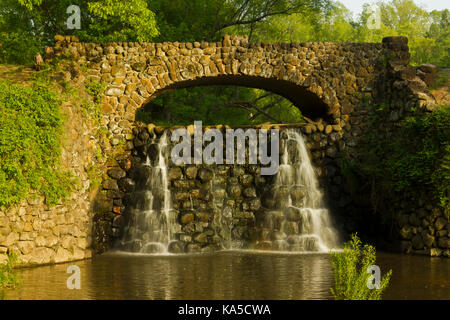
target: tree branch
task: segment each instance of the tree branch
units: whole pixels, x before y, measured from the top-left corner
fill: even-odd
[[[268,118],[279,123],[283,123],[281,120],[274,117],[267,113],[263,110],[251,103],[247,101],[236,101],[223,105],[223,107],[231,107],[242,108],[250,112],[254,109],[258,111],[259,113],[264,115]]]
[[[271,2],[269,1],[265,3],[265,8],[259,16],[249,19],[244,19],[245,14],[242,14],[245,12],[244,7],[247,6],[249,1],[245,1],[236,11],[231,18],[229,22],[224,23],[217,28],[214,33],[216,33],[221,30],[228,27],[232,26],[239,25],[253,24],[261,21],[266,18],[277,15],[290,14],[295,12],[303,6],[302,4],[298,4],[287,8],[282,10],[271,12],[272,9],[275,5],[277,1],[276,0]],[[237,15],[238,19],[235,19]]]
[[[260,109],[260,110],[265,111],[275,105],[279,103],[285,99],[282,97],[280,97],[280,98],[269,104]],[[250,120],[253,120],[262,113],[258,111],[258,113],[257,113],[250,118]]]

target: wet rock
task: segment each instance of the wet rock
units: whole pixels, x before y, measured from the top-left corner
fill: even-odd
[[[436,230],[440,230],[444,228],[447,224],[448,221],[442,217],[437,218],[434,225]]]
[[[205,212],[197,212],[196,215],[198,221],[203,222],[208,222],[210,218],[210,217],[209,213]]]
[[[423,249],[424,245],[423,239],[422,239],[421,235],[417,234],[418,235],[413,236],[412,241],[412,245],[414,249]]]
[[[190,244],[187,244],[185,252],[186,251],[188,253],[197,253],[201,251],[201,246],[197,244],[192,243],[188,243]]]
[[[172,193],[172,194],[174,201],[183,201],[190,200],[190,194],[189,192],[179,191]]]
[[[295,235],[299,233],[299,227],[298,222],[292,221],[286,221],[284,227],[284,231],[285,231],[287,235]]]
[[[190,212],[188,212],[181,215],[180,222],[183,224],[188,224],[194,221],[195,217],[194,213]]]
[[[443,250],[436,248],[431,248],[430,251],[430,255],[433,257],[438,257],[442,255],[443,251]]]
[[[109,198],[104,194],[100,193],[101,194],[98,194],[94,201],[93,207],[93,211],[96,213],[103,213],[112,211],[113,203],[113,199]]]
[[[275,199],[272,196],[265,194],[264,198],[263,196],[263,201],[264,207],[268,208],[269,209],[274,209],[277,203]]]
[[[400,228],[402,228],[402,227],[407,225],[409,222],[409,216],[407,215],[400,215],[398,219],[398,223]]]
[[[211,253],[219,250],[220,248],[216,245],[210,245],[203,247],[201,250],[202,253]]]
[[[31,254],[30,253],[30,258],[28,262],[34,264],[41,264],[48,263],[52,261],[55,261],[55,253],[52,249],[43,247],[38,247],[40,248],[35,248]],[[59,256],[59,258],[65,258],[60,256]],[[60,252],[61,255],[64,252]]]
[[[168,172],[168,176],[170,180],[174,180],[182,178],[182,170],[178,167],[171,167]]]
[[[206,244],[208,242],[207,235],[204,233],[200,233],[195,235],[194,234],[193,239],[194,241],[202,244]]]
[[[123,228],[125,226],[125,222],[126,222],[124,217],[121,215],[114,217],[113,223],[113,227],[119,228]]]
[[[223,200],[226,196],[226,190],[222,188],[218,188],[213,191],[213,195],[215,200],[219,201]]]
[[[249,210],[252,211],[258,211],[261,207],[261,203],[259,198],[255,198],[253,199],[252,199],[248,202]]]
[[[131,66],[133,69],[139,72],[145,70],[146,66],[146,63],[142,61],[136,61],[138,62],[134,62]]]
[[[425,73],[428,73],[433,74],[437,72],[438,71],[438,67],[436,65],[430,64],[421,64],[423,65],[419,66],[419,70]]]
[[[412,238],[413,234],[411,228],[408,226],[404,226],[400,231],[400,235],[403,239],[408,240]]]
[[[435,237],[431,235],[426,231],[425,230],[421,232],[422,238],[422,239],[426,247],[430,248],[434,245],[435,239]]]
[[[411,214],[409,218],[409,221],[411,225],[415,226],[419,226],[421,225],[421,221],[417,216],[416,214]]]
[[[284,232],[280,231],[274,231],[271,236],[272,240],[284,240],[288,237],[287,236]]]
[[[202,181],[203,182],[207,182],[211,180],[213,178],[214,174],[212,170],[205,168],[200,168],[198,171],[198,176]]]
[[[186,177],[189,179],[195,179],[197,175],[197,167],[193,166],[189,166],[185,168]]]
[[[294,186],[296,187],[292,187],[291,191],[291,195],[292,199],[295,203],[298,203],[303,200],[303,199],[305,195],[304,191],[302,187]]]
[[[244,189],[243,194],[246,197],[251,198],[255,198],[256,196],[256,192],[255,188],[251,187],[249,187]]]
[[[146,243],[141,250],[142,253],[146,253],[150,254],[161,253],[165,251],[165,246],[160,243]]]
[[[183,180],[176,180],[174,181],[173,182],[173,186],[177,189],[185,190],[189,190],[190,186],[189,181]]]
[[[69,251],[61,247],[57,249],[56,254],[54,258],[55,263],[65,262],[70,260],[71,254]]]
[[[401,252],[407,253],[406,252],[410,251],[411,247],[411,242],[409,241],[402,241],[400,242],[400,246]]]
[[[117,180],[125,177],[126,175],[125,171],[124,171],[120,169],[111,169],[107,171],[108,176],[112,178]]]
[[[272,246],[273,250],[282,251],[289,251],[290,246],[286,241],[282,240],[277,240],[272,242]]]
[[[261,241],[257,243],[256,248],[256,249],[261,250],[268,250],[266,251],[272,250],[272,242],[270,241]]]
[[[236,184],[232,184],[234,185],[230,185],[227,190],[228,196],[233,199],[236,199],[240,197],[241,195],[241,189],[240,185]]]
[[[135,189],[135,183],[132,179],[128,178],[123,178],[119,180],[118,184],[120,188],[123,192],[130,193],[134,191]]]
[[[130,250],[133,252],[140,252],[143,246],[143,244],[141,240],[135,240],[131,243]]]
[[[436,232],[435,231],[436,236],[440,237],[444,237],[447,236],[448,232],[447,230],[440,230]]]
[[[442,237],[438,238],[437,244],[439,248],[446,249],[450,248],[450,238],[445,237]]]
[[[289,207],[291,208],[288,208],[286,217],[288,221],[293,221],[297,222],[300,221],[301,217],[301,215],[300,208],[293,207]]]
[[[158,144],[154,143],[152,144],[150,144],[147,148],[147,154],[152,162],[155,163],[159,157],[159,148]]]
[[[246,174],[244,175],[243,175],[239,177],[239,182],[240,180],[241,185],[246,186],[250,186],[253,181],[253,176]]]
[[[104,180],[102,184],[103,189],[108,190],[119,190],[119,188],[117,182],[113,180]]]

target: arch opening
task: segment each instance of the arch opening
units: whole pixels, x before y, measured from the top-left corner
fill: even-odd
[[[320,118],[326,121],[330,121],[332,117],[329,113],[329,106],[320,98],[305,87],[296,84],[287,80],[271,79],[261,77],[240,75],[224,75],[212,77],[203,77],[196,79],[176,82],[156,91],[142,105],[144,107],[156,98],[166,93],[177,90],[195,87],[222,86],[237,86],[264,90],[280,96],[286,99],[306,117],[312,120],[316,120]]]

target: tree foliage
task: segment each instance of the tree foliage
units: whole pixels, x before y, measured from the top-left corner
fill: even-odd
[[[221,124],[236,125],[259,124],[268,121],[277,123],[304,122],[301,112],[289,101],[280,96],[263,90],[233,86],[209,86],[207,87],[196,87],[173,91],[159,96],[138,111],[136,120],[148,123],[152,122],[158,125],[186,125],[191,124],[196,120],[202,120],[205,125]]]
[[[247,26],[244,30],[248,32],[252,31],[256,41],[282,41],[291,42],[324,41],[377,42],[381,42],[383,37],[400,35],[408,37],[411,54],[411,60],[412,64],[433,63],[444,66],[450,65],[450,37],[449,10],[435,11],[428,12],[412,0],[393,0],[388,2],[378,2],[373,8],[366,4],[361,14],[355,19],[347,8],[338,2],[327,5],[321,10],[311,10],[300,14],[296,13],[285,16],[274,16],[252,30]],[[379,16],[380,25],[372,27],[369,20],[375,16]]]
[[[130,0],[125,2],[120,0],[100,0],[87,3],[88,9],[91,15],[88,30],[83,32],[81,30],[78,34],[84,39],[89,39],[92,41],[149,41],[155,38],[159,33],[156,24],[155,14],[149,9],[145,0]]]
[[[442,106],[434,112],[427,114],[421,114],[405,119],[392,135],[382,138],[376,133],[381,123],[385,122],[391,111],[386,105],[374,107],[375,114],[371,117],[371,129],[362,137],[363,141],[360,153],[360,162],[354,166],[354,172],[360,176],[360,181],[366,181],[366,185],[361,185],[359,189],[375,195],[372,200],[374,209],[383,213],[383,220],[390,221],[394,213],[390,209],[393,200],[400,195],[414,199],[420,198],[424,195],[431,195],[449,214],[450,189],[450,106]]]
[[[94,1],[80,0],[1,0],[0,5],[0,62],[25,64],[32,62],[35,54],[42,51],[45,46],[52,45],[55,34],[77,35],[81,40],[101,42],[108,41],[149,41],[153,39],[159,34],[154,13],[149,8],[146,0],[131,0],[127,1],[111,0],[98,0]],[[76,5],[80,7],[81,19],[81,29],[68,29],[66,25],[67,20],[71,15],[65,12],[70,5]]]

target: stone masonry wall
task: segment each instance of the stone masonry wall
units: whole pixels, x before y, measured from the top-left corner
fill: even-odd
[[[78,186],[66,202],[50,207],[45,202],[45,198],[41,196],[23,202],[11,208],[4,210],[0,209],[0,263],[6,259],[6,254],[12,252],[17,254],[20,262],[26,265],[56,263],[88,258],[92,256],[91,244],[92,240],[92,220],[91,201],[93,197],[89,189],[91,183],[85,169],[93,163],[96,140],[93,136],[93,130],[82,114],[78,107],[70,103],[64,103],[61,107],[62,112],[69,120],[64,123],[64,141],[61,158],[63,167],[71,172],[78,180]]]
[[[347,232],[355,231],[354,218],[368,207],[364,200],[359,201],[351,193],[340,169],[340,160],[345,156],[356,160],[359,140],[366,131],[372,103],[386,102],[392,111],[385,123],[379,129],[381,134],[389,133],[414,107],[427,113],[434,109],[434,99],[409,63],[407,39],[403,37],[386,37],[382,43],[249,43],[245,37],[227,36],[221,42],[167,43],[82,43],[72,36],[55,36],[55,46],[46,48],[46,62],[58,56],[68,61],[79,69],[84,68],[85,79],[104,82],[106,86],[101,130],[108,134],[103,151],[111,155],[107,162],[107,177],[96,195],[88,193],[89,182],[85,170],[92,162],[92,140],[81,117],[78,128],[71,117],[68,131],[70,138],[65,144],[64,153],[70,168],[82,180],[82,188],[74,193],[70,202],[49,209],[42,199],[23,204],[6,212],[0,212],[0,255],[14,249],[25,262],[38,264],[67,261],[91,256],[91,243],[94,252],[103,252],[109,248],[118,231],[118,217],[123,214],[125,207],[123,200],[125,184],[120,183],[132,165],[132,153],[139,141],[135,118],[136,110],[157,96],[169,90],[205,84],[229,84],[249,86],[268,90],[287,97],[307,116],[308,124],[301,128],[308,139],[308,146],[331,208],[343,217],[343,227]],[[448,217],[435,214],[436,218],[429,219],[435,204],[423,204],[427,211],[425,220],[436,227],[430,235],[435,238],[430,245],[423,233],[428,226],[416,227],[410,218],[401,226],[415,226],[404,240],[403,246],[409,251],[420,250],[433,254],[429,249],[439,247],[439,255],[448,255]],[[406,216],[411,217],[415,209],[404,210]],[[121,156],[112,156],[116,151],[121,151]],[[72,110],[71,116],[78,114],[79,110]],[[419,243],[417,234],[421,237],[424,247]]]
[[[333,93],[327,92],[334,97],[342,97],[343,107],[327,110],[333,117],[327,118],[327,114],[309,121],[302,129],[308,140],[308,147],[322,183],[329,205],[334,213],[340,217],[341,229],[348,233],[356,231],[363,218],[360,213],[371,210],[367,195],[353,195],[342,173],[340,164],[344,156],[351,160],[357,160],[359,138],[366,133],[368,121],[373,108],[373,103],[382,102],[388,103],[392,111],[380,129],[380,134],[389,133],[402,119],[411,114],[411,109],[416,108],[428,113],[434,109],[434,98],[430,95],[424,82],[416,76],[415,69],[409,66],[409,55],[406,37],[385,38],[382,45],[366,44],[337,44],[337,52],[352,52],[353,61],[346,53],[340,61],[343,74],[347,76],[347,81],[338,76],[329,80],[337,90]],[[107,250],[111,245],[114,234],[118,235],[119,218],[125,207],[120,197],[123,191],[118,184],[111,183],[114,190],[108,190],[111,186],[108,181],[104,187],[112,198],[102,195],[100,203],[106,203],[105,210],[111,213],[106,220],[101,219],[97,230],[99,251]],[[317,55],[323,54],[317,69],[329,72],[329,76],[335,77],[336,65],[324,60],[324,56],[330,58],[330,54],[326,52],[329,44],[309,44],[249,44],[247,51],[256,50],[261,55],[266,49],[267,63],[273,56],[283,60],[283,54],[274,54],[270,52],[279,50],[285,54],[317,49]],[[135,109],[150,99],[136,99],[137,95],[126,88],[135,88],[144,92],[144,88],[137,83],[124,86],[124,92],[112,91],[121,94],[126,107],[131,104],[129,118],[133,118]],[[155,45],[156,51],[152,51],[153,44],[138,46],[137,52],[131,57],[142,56],[148,54],[143,48],[150,50],[150,55],[158,53],[159,61],[171,61],[174,52],[163,54],[172,44]],[[132,151],[135,146],[143,143],[136,134],[110,121],[108,125],[118,132],[124,129],[126,141],[125,145],[127,150]],[[134,66],[122,76],[125,82],[133,78],[133,74],[142,79],[148,75],[154,81],[162,77],[150,76],[153,58],[147,58],[148,69],[138,72]],[[209,44],[197,44],[191,46],[200,50],[190,52],[188,44],[175,44],[180,52],[194,61],[199,53],[212,51],[207,49]],[[110,178],[122,177],[124,173],[117,174],[116,170],[131,165],[130,157],[126,162],[121,157],[115,166],[110,167]],[[133,48],[133,44],[111,44],[109,59],[117,52],[123,53],[122,48]],[[223,53],[220,44],[210,44],[216,52],[222,51],[220,57],[228,58],[231,53],[227,48]],[[205,65],[202,72],[190,74],[191,79],[201,78],[206,74],[210,75]],[[311,88],[311,83],[300,82],[298,96],[304,96],[303,88]],[[248,58],[242,49],[231,50],[234,56]],[[432,251],[434,255],[447,255],[446,247],[441,245],[441,249]],[[102,79],[111,79],[108,69],[101,69]],[[158,84],[153,95],[159,95],[166,84]],[[120,113],[123,109],[119,101],[116,105],[116,97],[108,98],[113,100]],[[304,56],[307,65],[318,61]],[[323,89],[320,97],[325,101],[329,101]],[[111,135],[112,141],[119,141],[120,135]],[[238,69],[228,69],[230,74],[242,72]],[[302,69],[301,62],[293,71]],[[270,73],[262,73],[261,76],[270,77]],[[164,128],[158,127],[153,129],[162,132]],[[301,78],[302,72],[293,72]],[[438,240],[432,245],[438,249]],[[312,71],[310,81],[315,82]],[[122,96],[135,97],[127,100]],[[372,59],[366,59],[371,56],[369,52],[373,53]],[[234,43],[240,43],[239,37]],[[222,46],[228,42],[224,39]],[[441,244],[448,239],[444,237]],[[430,248],[425,251],[431,254]],[[207,78],[213,82],[215,78]],[[408,247],[405,242],[401,246]],[[334,43],[330,48],[336,48]],[[294,79],[292,74],[288,79]],[[125,60],[129,58],[124,54]]]

